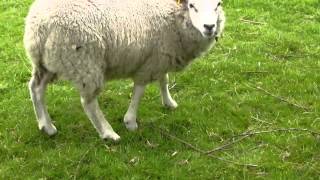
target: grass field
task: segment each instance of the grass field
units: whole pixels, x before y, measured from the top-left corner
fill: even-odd
[[[172,84],[176,84],[171,91],[179,105],[178,109],[171,111],[161,106],[159,92],[156,85],[149,85],[139,111],[140,128],[136,133],[128,132],[121,121],[128,105],[132,86],[131,81],[114,81],[107,84],[99,99],[102,108],[115,130],[122,138],[120,143],[116,144],[102,141],[83,112],[78,94],[68,82],[60,82],[50,86],[47,93],[47,105],[59,132],[57,136],[50,138],[38,131],[33,109],[27,88],[31,67],[25,55],[22,43],[24,20],[31,0],[0,0],[0,179],[76,179],[80,178],[87,179],[101,178],[106,179],[292,179],[319,179],[320,173],[320,128],[320,2],[316,0],[225,0],[224,5],[228,20],[224,36],[217,47],[208,55],[198,60],[183,72],[171,75]],[[209,156],[202,152],[222,146]],[[246,137],[243,133],[257,133]],[[198,148],[190,148],[185,142]]]

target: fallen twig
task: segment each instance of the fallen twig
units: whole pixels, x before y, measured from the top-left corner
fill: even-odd
[[[160,132],[162,134],[181,143],[194,150],[201,153],[206,153],[206,151],[202,150],[187,142],[171,134],[170,134],[161,128],[157,128]]]
[[[233,136],[232,138],[237,137],[243,136],[246,137],[256,135],[269,133],[282,132],[290,132],[294,131],[307,132],[315,136],[316,135],[320,136],[320,132],[317,132],[309,129],[295,128],[278,128],[280,129],[266,130],[258,131],[248,132]]]
[[[307,132],[313,135],[319,135],[320,137],[320,133],[318,132],[313,131],[308,129],[294,128],[282,128],[278,129],[269,130],[257,131],[251,131],[247,132],[231,137],[231,139],[234,139],[236,137],[240,137],[240,138],[236,140],[232,140],[232,141],[226,144],[224,144],[220,146],[206,152],[208,154],[214,153],[218,151],[221,151],[227,148],[228,147],[235,145],[235,144],[240,142],[249,137],[256,135],[269,133],[282,132],[290,132],[294,131]]]
[[[252,119],[262,123],[269,124],[269,125],[273,125],[274,124],[260,119],[257,117],[251,116]]]
[[[270,72],[266,71],[244,71],[241,73],[248,74],[266,74]]]
[[[158,130],[162,134],[181,143],[190,148],[202,154],[219,160],[230,163],[241,166],[250,167],[258,167],[258,165],[252,164],[244,164],[240,163],[225,159],[215,156],[211,154],[207,153],[209,151],[205,151],[201,149],[200,149],[193,145],[167,132],[161,128],[156,128],[152,126],[153,128]]]
[[[238,135],[236,135],[230,138],[231,140],[227,143],[220,146],[214,148],[214,149],[206,151],[199,148],[194,145],[171,134],[165,130],[161,128],[157,128],[153,126],[151,126],[152,128],[157,130],[162,134],[185,145],[186,146],[204,155],[223,161],[231,163],[238,165],[249,167],[258,167],[258,165],[252,164],[243,164],[229,160],[224,159],[213,155],[213,153],[224,150],[228,147],[229,147],[233,146],[247,138],[251,137],[256,135],[269,133],[284,132],[290,132],[294,131],[307,132],[313,135],[317,135],[320,136],[320,132],[317,132],[309,129],[295,128],[282,128],[270,130],[256,131],[254,131],[250,130]],[[235,140],[234,139],[235,137],[241,137]]]
[[[78,162],[76,169],[75,174],[73,179],[76,180],[79,172],[80,167],[82,163],[82,162],[87,155],[90,151],[92,149],[88,149],[82,156],[80,160]]]
[[[206,154],[210,154],[214,153],[218,151],[221,151],[227,148],[228,147],[235,145],[235,144],[240,142],[241,141],[242,141],[251,135],[245,135],[247,136],[242,136],[241,138],[234,140],[226,144],[224,144],[221,146],[215,148],[206,152]]]
[[[176,82],[173,82],[173,84],[167,88],[170,90],[175,88],[177,84]],[[161,96],[161,94],[159,94],[151,98],[152,100]]]
[[[259,91],[264,92],[264,93],[273,97],[279,100],[288,104],[297,108],[302,109],[306,111],[308,111],[311,109],[308,107],[306,107],[302,105],[295,103],[291,101],[289,101],[289,100],[279,96],[275,95],[268,91],[260,87],[256,86],[252,86],[248,84],[244,84],[248,87],[259,90]]]
[[[268,24],[264,22],[260,22],[246,19],[241,18],[240,21],[244,22],[245,23],[253,24],[258,25],[264,25]]]
[[[247,164],[247,163],[245,164],[229,160],[218,157],[211,154],[205,154],[208,156],[219,160],[222,161],[233,164],[240,166],[249,167],[255,168],[260,166],[257,165],[255,164]]]
[[[170,87],[169,85],[169,90],[173,89],[173,88],[177,85],[175,81]]]

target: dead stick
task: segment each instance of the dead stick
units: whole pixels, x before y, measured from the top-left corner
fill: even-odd
[[[206,152],[206,154],[212,154],[212,153],[226,149],[228,147],[235,145],[235,144],[240,142],[241,141],[242,141],[250,136],[251,135],[247,135],[243,136],[240,138],[236,140],[232,141],[231,142],[215,148]]]
[[[200,149],[189,143],[175,136],[170,134],[164,130],[160,128],[157,128],[161,133],[162,134],[175,140],[183,144],[192,149],[201,153],[206,153],[205,151]]]
[[[254,164],[244,164],[229,160],[218,157],[211,154],[205,154],[208,156],[219,160],[222,161],[229,163],[231,163],[239,166],[252,167],[260,167],[258,165]]]
[[[250,74],[261,74],[270,73],[267,71],[244,71],[241,73]]]
[[[173,89],[173,87],[174,89],[177,84],[174,82],[170,87],[169,85],[169,90]],[[155,96],[150,99],[154,99],[161,96],[161,94],[159,94]]]
[[[299,104],[289,101],[289,100],[282,97],[280,97],[276,95],[275,95],[268,91],[260,87],[258,87],[252,86],[248,84],[244,84],[248,87],[259,90],[281,101],[285,102],[290,105],[294,106],[294,107],[302,109],[306,111],[310,110],[310,108],[308,107],[303,106]]]
[[[235,145],[235,144],[240,142],[249,137],[256,135],[268,133],[281,132],[299,131],[307,132],[313,135],[320,135],[320,133],[307,129],[294,128],[290,128],[284,129],[286,128],[280,128],[282,129],[266,130],[262,131],[248,132],[243,133],[239,135],[233,136],[232,139],[236,137],[242,137],[238,139],[230,142],[230,143],[225,144],[215,148],[206,152],[206,154],[211,154],[216,152],[221,151],[227,148],[228,147]]]
[[[244,164],[236,162],[229,160],[224,159],[219,157],[217,157],[211,154],[207,154],[207,152],[201,149],[200,149],[189,143],[171,134],[170,134],[161,128],[157,128],[160,132],[162,134],[177,141],[194,150],[200,153],[216,159],[230,163],[232,163],[236,165],[248,167],[258,167],[258,165],[252,164]],[[151,126],[152,128],[156,129],[155,127]]]
[[[251,116],[252,119],[262,123],[266,123],[267,124],[272,125],[274,124],[260,119],[257,117]]]
[[[270,130],[258,131],[252,132],[248,131],[239,135],[234,136],[231,138],[242,136],[244,136],[240,138],[231,142],[215,148],[213,150],[205,151],[196,147],[193,145],[175,136],[170,134],[164,130],[160,128],[156,128],[160,131],[160,133],[175,140],[200,153],[208,156],[211,157],[218,159],[222,161],[230,162],[234,164],[239,165],[250,167],[258,167],[258,165],[250,164],[243,164],[228,160],[217,157],[211,154],[218,151],[220,151],[224,150],[228,147],[235,145],[235,144],[240,142],[249,137],[260,134],[267,133],[281,132],[300,131],[307,132],[313,135],[319,135],[320,137],[320,133],[318,132],[307,129],[293,128],[289,128],[285,129],[285,128]],[[154,125],[153,127],[152,125],[151,127],[155,129]]]
[[[75,174],[73,179],[75,179],[73,180],[77,179],[77,177],[80,167],[82,163],[82,162],[87,155],[90,151],[92,149],[88,149],[82,156],[80,160],[78,161],[78,165],[77,165]]]
[[[244,133],[237,135],[233,136],[233,138],[236,137],[244,136],[244,137],[256,135],[269,133],[282,132],[290,132],[294,131],[307,132],[313,135],[317,135],[320,136],[320,132],[317,132],[309,129],[293,128],[281,128],[279,129],[267,130],[251,132]]]
[[[169,90],[173,89],[177,84],[174,82],[169,88]]]
[[[266,25],[266,23],[264,22],[259,22],[251,20],[243,19],[243,18],[239,20],[242,21],[246,23],[249,23],[259,25]]]

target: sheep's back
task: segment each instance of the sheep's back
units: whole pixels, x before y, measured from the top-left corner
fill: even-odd
[[[174,1],[168,0],[161,1],[155,0],[69,0],[62,1],[51,0],[36,0],[33,5],[26,20],[26,34],[30,34],[27,39],[38,39],[37,47],[42,53],[44,63],[49,70],[71,76],[76,72],[68,72],[72,69],[78,69],[76,71],[86,68],[91,64],[108,70],[111,76],[128,75],[133,74],[153,52],[157,43],[163,34],[161,34],[171,22],[170,15],[174,10]]]

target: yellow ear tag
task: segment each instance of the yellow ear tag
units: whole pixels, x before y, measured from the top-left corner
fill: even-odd
[[[177,0],[177,4],[180,5],[181,5],[181,0]]]

